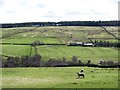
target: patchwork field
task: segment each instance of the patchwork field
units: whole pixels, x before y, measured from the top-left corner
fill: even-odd
[[[78,26],[49,26],[47,27],[28,27],[14,28],[10,28],[0,29],[1,31],[2,29],[2,43],[11,43],[8,45],[2,45],[2,55],[15,56],[30,55],[30,50],[31,46],[23,45],[12,45],[12,43],[25,44],[30,44],[34,42],[39,42],[53,44],[66,44],[70,42],[89,42],[91,41],[87,38],[92,38],[93,41],[96,40],[108,41],[113,42],[118,42],[114,37],[107,33],[104,29],[100,27],[96,27]],[[91,59],[93,63],[94,62],[96,63],[100,60],[114,60],[116,63],[118,60],[118,49],[114,48],[105,48],[99,47],[101,48],[95,47],[72,47],[71,45],[71,47],[64,45],[66,46],[37,46],[38,52],[38,53],[42,55],[42,60],[47,60],[50,58],[55,58],[57,59],[65,57],[68,60],[70,60],[72,56],[76,56],[80,59],[85,61],[86,63],[86,60]],[[116,27],[105,27],[106,29],[117,37],[118,37],[118,28]],[[32,50],[32,55],[34,55],[34,47]],[[94,39],[94,38],[98,38],[99,39]],[[106,39],[107,38],[109,39]]]

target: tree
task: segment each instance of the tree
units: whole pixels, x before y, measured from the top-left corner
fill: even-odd
[[[74,63],[78,63],[78,57],[74,56],[72,58],[72,62]]]
[[[87,60],[89,61],[85,64],[90,65],[91,64],[91,60]]]
[[[33,57],[34,59],[33,66],[37,67],[41,66],[41,55],[37,54]]]

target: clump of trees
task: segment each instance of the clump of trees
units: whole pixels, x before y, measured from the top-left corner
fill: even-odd
[[[115,42],[103,41],[95,41],[94,44],[94,46],[99,47],[120,47],[120,42]]]
[[[41,56],[38,54],[35,55],[30,57],[31,56],[27,56],[15,57],[9,57],[6,59],[3,58],[2,63],[2,67],[37,67],[41,66]]]
[[[113,62],[115,61],[110,60],[108,61],[100,60],[99,65],[100,66],[116,66],[120,65],[119,61],[118,63]]]

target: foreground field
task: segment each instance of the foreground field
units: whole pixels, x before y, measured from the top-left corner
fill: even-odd
[[[96,68],[86,67],[55,67],[51,68],[53,67],[49,68],[3,68],[2,71],[3,71],[2,75],[3,88],[118,88],[118,69],[106,69],[100,68],[94,72],[90,72]],[[86,75],[84,79],[77,79],[76,71],[77,73],[78,71],[83,68],[84,70]]]

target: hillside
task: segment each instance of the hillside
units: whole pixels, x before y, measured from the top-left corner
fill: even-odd
[[[2,29],[2,43],[9,43],[9,45],[6,45],[2,44],[2,55],[15,56],[30,55],[31,46],[29,45],[13,45],[13,43],[24,44],[30,44],[34,42],[46,43],[53,44],[67,44],[71,42],[90,42],[89,38],[91,38],[94,42],[94,40],[98,40],[114,42],[118,42],[114,37],[109,34],[104,30],[100,27],[96,26],[97,27],[85,26],[47,26],[45,27],[30,27],[12,28],[5,28],[0,29],[1,31]],[[70,46],[48,46],[44,45],[46,46],[37,46],[38,52],[42,57],[42,60],[48,61],[50,58],[60,59],[64,57],[68,60],[72,60],[71,59],[72,56],[76,56],[81,60],[84,62],[85,62],[88,60],[92,60],[92,62],[97,63],[98,63],[99,60],[104,60],[108,61],[109,60],[114,60],[116,63],[118,60],[118,51],[116,48],[94,47],[84,47],[76,46],[78,47]],[[118,28],[116,27],[110,26],[112,27],[105,27],[106,29],[117,37],[118,37]],[[32,49],[32,55],[36,54],[35,53],[35,51],[33,47]]]

